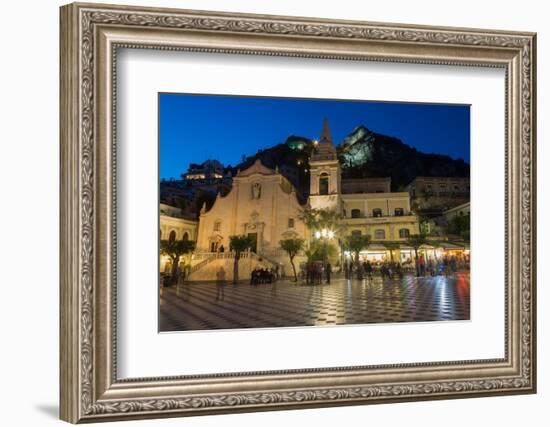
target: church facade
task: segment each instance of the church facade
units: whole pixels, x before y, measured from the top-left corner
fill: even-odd
[[[200,213],[198,230],[197,253],[201,254],[217,252],[222,253],[229,252],[231,235],[247,235],[254,242],[251,251],[256,254],[258,259],[267,262],[266,267],[275,264],[284,267],[288,262],[288,256],[279,248],[279,242],[284,239],[295,238],[308,239],[309,233],[305,226],[298,218],[302,209],[293,186],[282,174],[265,166],[258,160],[246,170],[239,171],[233,179],[232,189],[225,197],[219,195],[210,210],[202,209]]]

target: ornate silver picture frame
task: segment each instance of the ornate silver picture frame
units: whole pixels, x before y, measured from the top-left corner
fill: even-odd
[[[61,7],[60,120],[61,149],[60,262],[60,417],[71,423],[287,409],[530,393],[536,392],[536,213],[535,152],[536,35],[530,33],[359,22],[90,4],[73,4]],[[146,49],[309,58],[459,66],[499,67],[505,71],[505,173],[505,246],[500,252],[505,259],[504,358],[494,359],[300,369],[146,378],[120,379],[117,374],[117,338],[116,129],[116,62],[118,49]]]

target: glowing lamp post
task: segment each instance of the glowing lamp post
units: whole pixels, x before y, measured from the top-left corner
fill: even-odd
[[[335,234],[333,230],[329,230],[325,228],[323,228],[323,229],[315,231],[314,235],[316,239],[323,239],[330,240],[334,238],[335,236]]]

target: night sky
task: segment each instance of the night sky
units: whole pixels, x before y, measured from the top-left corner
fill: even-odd
[[[470,162],[470,107],[463,105],[429,104],[312,99],[173,94],[159,94],[160,178],[180,178],[181,173],[187,172],[188,163],[201,163],[208,159],[217,159],[225,165],[235,165],[241,161],[242,155],[254,155],[258,149],[267,148],[285,141],[289,135],[303,136],[312,139],[319,139],[324,118],[328,118],[334,143],[339,144],[356,126],[363,125],[374,132],[394,137],[422,152],[444,154]]]

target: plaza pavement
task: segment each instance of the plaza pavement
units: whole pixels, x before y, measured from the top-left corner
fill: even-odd
[[[280,279],[277,283],[253,286],[242,282],[235,286],[229,283],[222,287],[212,283],[186,283],[177,287],[161,288],[160,303],[160,332],[173,331],[328,325],[429,321],[470,320],[470,283],[469,272],[459,272],[452,276],[420,277],[406,276],[401,279],[383,280],[378,276],[360,281],[334,277],[329,285],[308,285]]]

